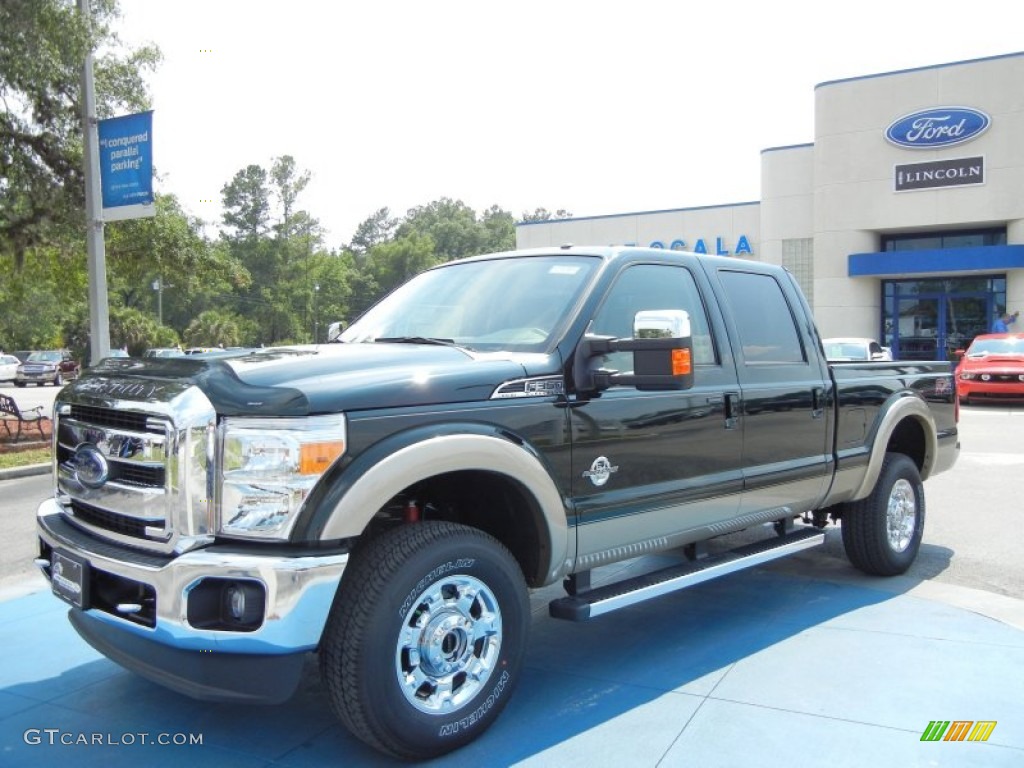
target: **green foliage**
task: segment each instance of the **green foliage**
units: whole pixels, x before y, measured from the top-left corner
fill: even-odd
[[[485,252],[486,233],[477,220],[475,212],[461,201],[454,201],[448,198],[443,198],[427,205],[414,208],[409,210],[406,217],[396,229],[395,239],[399,240],[414,234],[430,236],[434,243],[434,252],[440,261],[447,261]]]
[[[253,164],[237,172],[232,180],[222,188],[223,223],[234,231],[230,239],[241,240],[257,240],[267,232],[269,227],[270,193],[267,184],[267,171],[260,166]]]
[[[161,346],[173,346],[157,343],[160,326],[153,317],[134,308],[121,307],[111,310],[109,319],[110,343],[111,349],[126,349],[131,356],[141,356],[147,348]]]
[[[535,209],[533,213],[523,212],[522,219],[523,222],[534,222],[572,218],[572,213],[564,209],[559,209],[553,213],[544,208],[540,207]]]
[[[412,232],[376,246],[367,257],[366,265],[382,294],[388,292],[423,270],[440,263],[432,237]]]
[[[20,269],[9,259],[0,259],[0,337],[0,347],[6,350],[21,349],[59,348],[65,345],[60,329],[84,304],[87,282],[84,254],[73,258],[64,258],[56,248],[37,248],[28,256]]]
[[[205,291],[229,292],[250,283],[248,271],[226,249],[214,247],[201,233],[201,221],[184,213],[174,195],[156,195],[156,216],[110,224],[106,228],[106,247],[110,294],[118,294],[110,300],[128,307],[151,308],[156,300],[154,282],[163,286],[161,300],[164,304],[164,316],[194,316],[191,300],[202,296]]]
[[[213,347],[237,346],[241,343],[242,333],[242,324],[239,319],[230,313],[209,310],[202,313],[190,323],[184,334],[185,341],[188,346]]]
[[[391,217],[389,209],[385,207],[380,209],[359,224],[352,239],[350,247],[353,252],[360,256],[364,255],[375,246],[389,240],[398,224],[398,220]]]

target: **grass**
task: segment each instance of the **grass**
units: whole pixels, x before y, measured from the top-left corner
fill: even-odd
[[[49,463],[51,459],[51,451],[50,447],[41,448],[18,452],[0,453],[0,469],[8,469],[42,463]]]

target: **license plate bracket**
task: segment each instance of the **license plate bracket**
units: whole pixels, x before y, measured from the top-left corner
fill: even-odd
[[[50,570],[52,590],[56,596],[74,606],[84,610],[89,607],[89,563],[65,552],[54,550],[51,554],[51,565]]]

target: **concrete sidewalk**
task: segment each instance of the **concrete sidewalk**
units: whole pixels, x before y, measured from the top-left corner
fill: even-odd
[[[994,612],[1012,617],[1008,624],[975,611],[993,613],[989,595],[960,587],[939,587],[927,598],[830,578],[828,564],[809,556],[783,569],[767,567],[736,574],[578,625],[548,618],[547,601],[562,593],[556,586],[535,594],[531,643],[524,677],[501,718],[479,741],[428,766],[747,766],[796,768],[800,766],[1024,766],[1024,626],[1011,626],[1022,602],[1001,597]],[[192,768],[400,765],[365,748],[336,724],[313,664],[297,697],[274,708],[199,703],[151,684],[98,655],[69,627],[63,604],[43,590],[0,602],[0,766],[172,766],[185,762]],[[988,741],[920,741],[930,721],[995,721]],[[174,745],[199,735],[202,745]]]

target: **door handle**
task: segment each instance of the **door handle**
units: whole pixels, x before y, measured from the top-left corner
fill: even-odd
[[[730,430],[734,429],[738,426],[741,405],[739,393],[724,393],[725,413],[725,429]]]
[[[824,413],[825,391],[823,387],[814,387],[812,390],[812,418],[816,419],[822,417]]]

